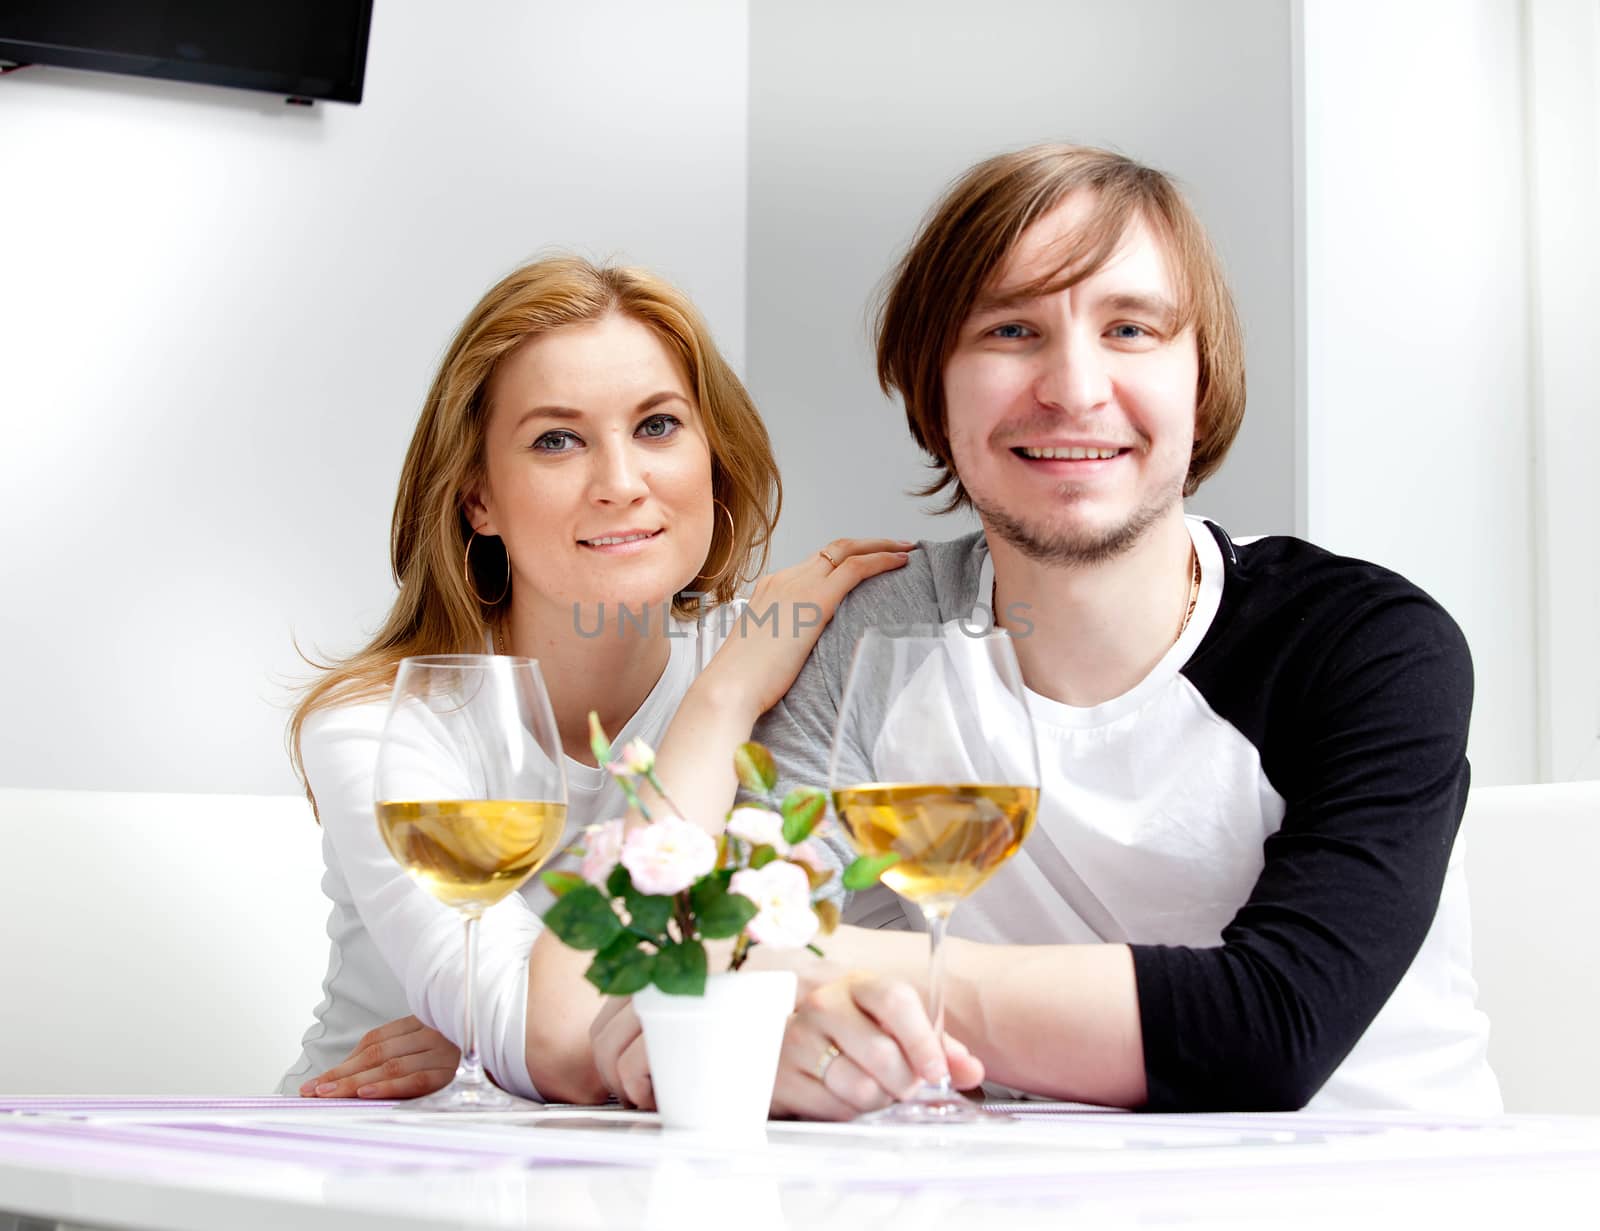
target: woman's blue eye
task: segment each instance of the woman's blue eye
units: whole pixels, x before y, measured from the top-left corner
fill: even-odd
[[[1127,340],[1134,340],[1150,336],[1148,331],[1144,327],[1129,323],[1122,323],[1112,327],[1109,332],[1115,337]]]
[[[533,442],[532,448],[537,451],[552,452],[562,452],[569,451],[569,446],[575,446],[578,440],[572,433],[562,430],[557,430],[544,433]]]
[[[651,439],[664,439],[672,435],[681,425],[681,421],[669,414],[658,414],[652,416],[644,421],[637,430],[638,434]]]
[[[990,332],[995,336],[1007,340],[1012,340],[1024,338],[1031,332],[1026,326],[1014,323],[1009,323],[997,327]]]

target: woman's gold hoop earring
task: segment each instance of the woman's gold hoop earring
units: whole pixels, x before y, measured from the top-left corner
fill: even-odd
[[[703,571],[702,576],[706,578],[708,584],[713,585],[721,579],[723,573],[731,562],[736,549],[736,529],[731,511],[724,503],[714,497],[714,504],[723,514],[727,519],[730,534],[728,548],[724,559],[715,571]]]
[[[506,555],[506,569],[505,582],[501,594],[493,600],[485,600],[476,589],[470,565],[470,556],[471,548],[479,534],[474,530],[469,538],[464,554],[463,565],[463,578],[469,590],[481,605],[488,607],[496,606],[506,598],[511,585],[511,568],[508,551]]]

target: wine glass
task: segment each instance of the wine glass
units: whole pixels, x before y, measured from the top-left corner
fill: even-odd
[[[465,1005],[459,1067],[450,1085],[412,1105],[432,1110],[493,1110],[528,1104],[489,1083],[478,1054],[474,1006],[477,924],[482,912],[518,889],[556,849],[565,829],[567,796],[561,744],[543,681],[535,660],[506,656],[462,654],[413,657],[401,661],[378,754],[375,784],[377,823],[390,852],[421,888],[463,916],[465,935]]]
[[[937,1038],[943,1039],[944,1017],[941,943],[956,905],[983,885],[1022,845],[1035,820],[1040,782],[1034,729],[1010,635],[995,628],[976,634],[957,621],[945,627],[916,626],[893,630],[868,629],[857,646],[838,713],[830,769],[830,786],[835,809],[856,850],[863,855],[896,854],[901,858],[881,875],[883,883],[921,909],[930,937],[929,1010]],[[925,1082],[901,1103],[862,1118],[891,1123],[942,1124],[983,1118],[987,1115],[952,1089],[948,1075],[939,1083]]]

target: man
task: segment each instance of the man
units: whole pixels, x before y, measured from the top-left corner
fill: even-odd
[[[921,547],[905,568],[865,583],[844,601],[792,689],[757,727],[790,784],[825,782],[834,723],[854,644],[867,626],[994,618],[1012,631],[1038,730],[1043,787],[1038,823],[1021,852],[955,913],[946,964],[948,1049],[942,1057],[916,993],[926,988],[919,912],[881,888],[854,896],[827,947],[831,982],[815,971],[787,1037],[774,1110],[834,1118],[882,1104],[922,1069],[1058,1097],[1156,1109],[1394,1107],[1494,1112],[1500,1097],[1485,1060],[1486,1022],[1473,1006],[1464,883],[1451,851],[1467,794],[1471,659],[1456,625],[1429,597],[1395,574],[1282,536],[1240,541],[1184,512],[1182,502],[1223,460],[1244,412],[1243,348],[1229,293],[1203,228],[1165,176],[1102,150],[1043,145],[979,164],[946,195],[903,259],[879,317],[880,382],[903,397],[912,434],[939,473],[930,489],[978,512],[982,533]]]

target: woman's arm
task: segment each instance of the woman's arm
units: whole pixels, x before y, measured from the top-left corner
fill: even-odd
[[[836,565],[819,553],[794,566],[762,578],[750,596],[745,613],[684,697],[657,748],[657,773],[675,810],[710,831],[719,834],[737,791],[732,754],[748,738],[758,717],[786,692],[844,595],[866,578],[903,567],[912,544],[896,540],[841,539],[825,549]],[[603,1101],[613,1092],[621,1093],[614,1069],[597,1069],[590,1029],[606,1000],[582,977],[594,955],[571,950],[545,931],[532,946],[528,966],[525,1055],[529,1077],[548,1098],[583,1103]],[[648,789],[644,800],[653,810],[669,806]]]
[[[464,960],[461,917],[420,888],[394,859],[379,835],[374,812],[374,772],[387,709],[385,700],[320,712],[309,718],[301,737],[305,773],[333,856],[334,869],[344,879],[361,921],[404,991],[408,1009],[424,1025],[455,1041],[463,1018]],[[543,925],[520,895],[513,895],[484,915],[480,923],[475,1007],[485,1068],[514,1093],[533,1095],[523,1056],[525,980],[529,952]],[[418,749],[417,764],[451,764],[440,749]],[[457,793],[444,785],[441,798]]]

